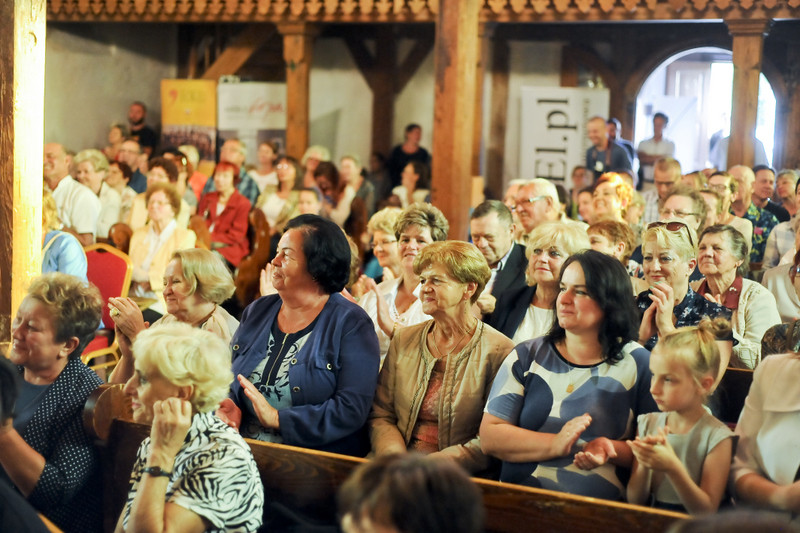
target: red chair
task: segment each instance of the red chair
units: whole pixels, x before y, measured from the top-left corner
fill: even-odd
[[[99,330],[84,350],[81,357],[82,361],[96,370],[113,367],[119,359],[117,342],[114,338],[114,324],[107,305],[108,299],[112,297],[124,297],[128,295],[132,274],[132,263],[128,255],[107,244],[98,243],[85,248],[87,259],[87,277],[90,282],[97,286],[103,299],[102,316],[104,329]],[[91,363],[98,360],[96,364]]]

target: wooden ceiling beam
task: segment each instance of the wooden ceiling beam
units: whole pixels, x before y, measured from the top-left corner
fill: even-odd
[[[217,80],[222,76],[235,74],[272,36],[275,32],[275,28],[270,28],[264,24],[248,24],[224,50],[203,74],[201,79]]]

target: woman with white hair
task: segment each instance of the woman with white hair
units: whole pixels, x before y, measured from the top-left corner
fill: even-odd
[[[100,214],[98,218],[96,237],[101,238],[107,237],[111,226],[120,221],[120,215],[122,199],[118,191],[105,183],[105,178],[109,170],[109,162],[101,151],[94,149],[87,149],[78,153],[75,158],[75,164],[77,165],[76,180],[90,189],[99,198],[101,207]]]
[[[182,531],[255,531],[261,525],[264,494],[257,467],[249,447],[238,433],[212,413],[227,394],[233,375],[230,369],[230,349],[218,336],[183,323],[174,323],[148,329],[140,334],[133,346],[136,370],[125,386],[125,394],[131,398],[134,419],[137,423],[152,424],[150,436],[141,443],[133,469],[128,497],[116,528],[116,532],[129,531],[171,530],[179,526]]]

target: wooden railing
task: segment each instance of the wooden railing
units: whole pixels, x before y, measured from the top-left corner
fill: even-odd
[[[48,20],[79,22],[102,21],[156,22],[370,22],[434,22],[442,0],[47,0]],[[800,0],[484,0],[480,17],[484,22],[568,22],[682,20],[754,18],[800,18]]]

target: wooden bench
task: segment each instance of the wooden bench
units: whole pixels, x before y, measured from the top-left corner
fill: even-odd
[[[686,515],[660,510],[479,479],[474,479],[483,492],[487,515],[486,532],[513,533],[534,529],[541,532],[554,531],[589,532],[618,530],[622,531],[655,533],[667,530],[675,521],[683,519]],[[284,509],[293,515],[306,519],[314,525],[332,525],[336,523],[335,493],[352,471],[366,460],[346,456],[283,445],[248,440],[260,472],[266,499],[273,509]],[[97,394],[93,410],[99,415],[95,418],[86,415],[87,428],[97,436],[102,454],[106,531],[112,531],[126,499],[129,479],[137,450],[142,440],[149,435],[149,427],[118,418],[110,419],[99,413],[118,404],[119,388],[107,387]],[[267,519],[274,523],[271,531],[283,531],[278,526],[282,517],[273,512]]]

